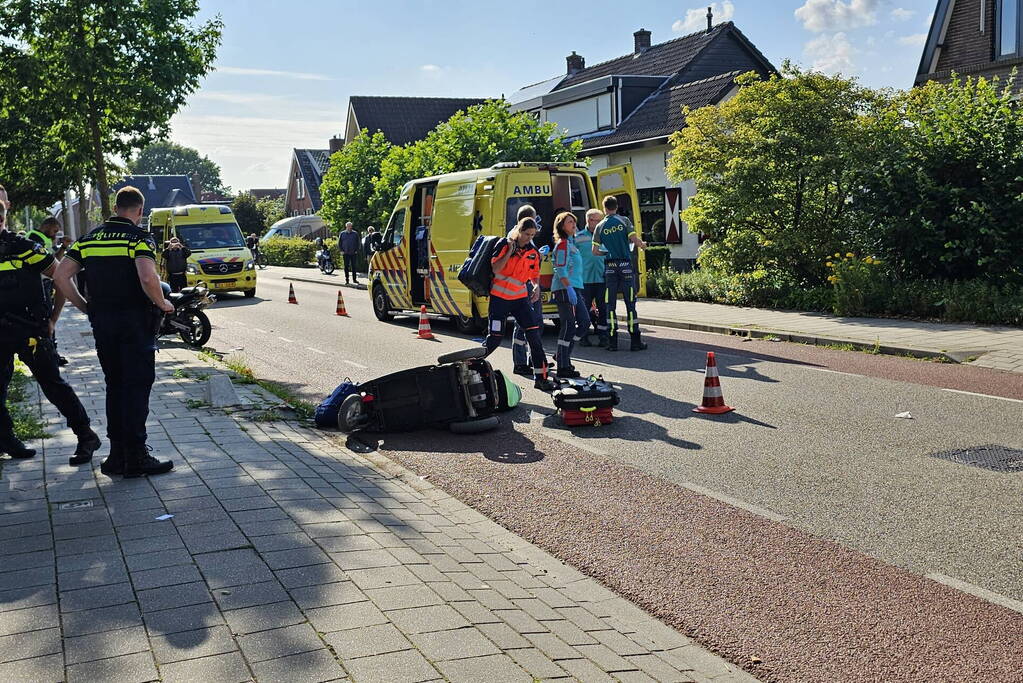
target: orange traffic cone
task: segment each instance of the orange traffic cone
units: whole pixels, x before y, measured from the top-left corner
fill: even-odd
[[[338,294],[336,310],[336,315],[341,316],[350,317],[347,312],[345,306],[341,290],[338,290]]]
[[[735,410],[724,403],[714,352],[707,352],[706,371],[702,404],[693,409],[693,412],[709,414],[722,414]]]
[[[299,304],[296,298],[294,289],[293,284],[289,284],[289,291],[288,304]]]
[[[417,338],[430,340],[434,338],[427,315],[426,306],[422,304],[420,313],[419,330],[418,328]]]

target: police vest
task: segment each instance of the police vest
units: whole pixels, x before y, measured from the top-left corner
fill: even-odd
[[[27,233],[27,238],[42,244],[47,253],[53,253],[53,240],[44,233],[38,230],[34,229]]]
[[[30,240],[18,237],[9,232],[0,232],[0,319],[0,335],[25,336],[26,327],[33,327],[33,333],[43,330],[50,311],[49,299],[44,289],[42,274],[53,262],[53,256],[43,252],[41,246]]]

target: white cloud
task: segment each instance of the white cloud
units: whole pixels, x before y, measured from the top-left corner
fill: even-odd
[[[320,74],[287,71],[224,66],[215,66],[216,73],[231,75],[250,76],[260,76],[275,77],[299,80],[311,80],[326,81],[331,80],[328,76]]]
[[[814,32],[841,31],[877,24],[877,12],[882,0],[806,0],[802,6],[795,10],[795,16],[803,25],[806,29]]]
[[[841,31],[833,35],[825,34],[817,37],[806,44],[804,48],[804,53],[808,58],[813,60],[812,68],[825,73],[851,75],[857,73],[859,69],[854,62],[854,57],[858,52],[849,41],[847,35]]]
[[[686,10],[685,18],[675,21],[672,27],[673,31],[681,33],[691,33],[706,28],[706,6]],[[734,3],[728,0],[721,2],[713,2],[709,5],[712,9],[715,23],[730,21],[734,16]]]
[[[890,14],[891,18],[897,21],[905,21],[910,19],[916,14],[916,10],[910,10],[899,7],[891,10]]]
[[[277,95],[260,93],[206,90],[199,90],[190,96],[190,100],[202,100],[244,105],[264,104],[276,104],[287,98]]]
[[[898,41],[901,45],[921,47],[925,44],[927,37],[927,33],[921,33],[899,37]]]

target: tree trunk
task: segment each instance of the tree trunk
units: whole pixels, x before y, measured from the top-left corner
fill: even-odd
[[[95,182],[98,189],[101,211],[103,219],[109,218],[112,214],[110,203],[110,192],[106,172],[100,128],[93,109],[93,104],[90,96],[89,110],[87,114],[88,125],[91,139],[94,164]]]
[[[89,232],[88,219],[88,214],[87,197],[85,191],[85,183],[81,176],[79,176],[76,189],[78,193],[79,202],[78,205],[78,226],[79,238]]]

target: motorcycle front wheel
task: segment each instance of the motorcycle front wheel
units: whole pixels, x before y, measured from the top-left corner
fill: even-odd
[[[321,265],[321,270],[325,275],[330,275],[335,271],[335,266],[332,260],[325,260]]]
[[[205,346],[209,340],[211,336],[212,329],[210,321],[206,314],[202,310],[193,309],[182,313],[178,320],[183,324],[188,326],[188,330],[180,330],[179,335],[183,342],[196,348],[201,348]]]

